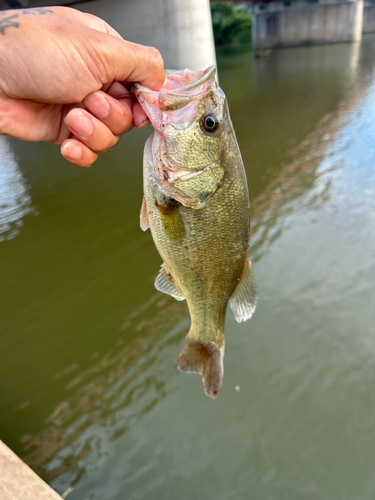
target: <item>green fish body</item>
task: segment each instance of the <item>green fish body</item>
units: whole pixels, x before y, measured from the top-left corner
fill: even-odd
[[[245,172],[229,113],[227,102],[215,79],[215,67],[203,72],[168,72],[164,86],[160,93],[137,86],[136,95],[156,130],[146,143],[144,154],[144,198],[141,211],[141,226],[145,231],[149,226],[156,246],[164,262],[155,283],[157,289],[179,300],[186,299],[191,317],[191,327],[178,360],[179,370],[201,373],[206,394],[215,399],[223,381],[224,325],[228,301],[237,321],[245,321],[251,317],[256,307],[256,289],[248,256],[250,229],[250,206]]]

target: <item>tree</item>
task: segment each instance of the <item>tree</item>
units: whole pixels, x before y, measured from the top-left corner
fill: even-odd
[[[246,9],[234,7],[233,3],[229,2],[215,2],[211,2],[211,11],[214,35],[215,43],[217,45],[251,43],[251,32],[252,20],[251,16]]]

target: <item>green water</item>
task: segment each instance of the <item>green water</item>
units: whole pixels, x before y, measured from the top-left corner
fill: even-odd
[[[0,437],[61,494],[71,487],[69,500],[197,499],[202,500],[374,500],[375,487],[375,37],[369,36],[361,43],[274,51],[269,58],[253,60],[247,51],[223,51],[218,58],[221,85],[226,93],[247,171],[252,209],[251,255],[259,289],[259,305],[253,320],[238,325],[229,312],[226,327],[225,380],[217,401],[205,397],[200,377],[178,373],[175,363],[189,323],[186,305],[155,291],[152,284],[161,262],[149,235],[138,228],[142,191],[142,148],[150,130],[130,132],[112,152],[104,155],[91,169],[78,170],[61,159],[57,146],[0,140]]]

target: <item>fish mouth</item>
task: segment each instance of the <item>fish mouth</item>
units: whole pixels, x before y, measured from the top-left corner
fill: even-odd
[[[162,178],[163,181],[168,183],[173,184],[180,181],[184,181],[189,180],[194,177],[202,173],[204,170],[220,160],[218,157],[216,161],[212,161],[206,165],[198,167],[200,169],[193,169],[183,168],[179,167],[180,171],[175,170],[168,167],[165,164],[162,160],[159,160],[162,167],[161,169],[163,173]]]
[[[204,166],[199,168],[199,170],[192,170],[182,174],[178,179],[179,181],[188,180],[202,173],[205,169],[209,167],[214,163],[216,163],[215,160],[214,162],[210,162],[210,163]],[[220,159],[218,158],[216,161],[217,161]]]
[[[211,198],[223,183],[224,170],[219,159],[198,170],[193,170],[175,173],[173,180],[164,178],[159,181],[162,189],[170,196],[185,206],[196,209],[204,208],[209,199]]]
[[[161,90],[160,93],[169,94],[173,94],[183,92],[189,92],[209,80],[214,80],[216,73],[216,67],[213,65],[203,71],[192,71],[186,69],[182,71],[169,70],[165,70],[165,81]],[[159,93],[141,85],[140,83],[134,83],[133,85],[138,92],[147,93]]]
[[[186,69],[182,71],[177,71],[165,70],[165,80],[161,91],[154,91],[145,87],[138,83],[134,83],[133,86],[135,95],[148,116],[153,123],[152,114],[150,107],[156,108],[160,111],[174,111],[182,108],[194,100],[201,99],[211,91],[213,87],[218,86],[215,79],[216,73],[216,66],[211,66],[203,71],[193,71]]]
[[[209,80],[214,80],[216,73],[216,68],[213,64],[205,70],[196,72],[188,70],[183,70],[188,75],[184,78],[188,78],[192,81],[180,87],[176,81],[177,86],[172,89],[165,90],[165,93],[171,94],[183,92],[189,92]],[[165,72],[166,78],[170,77],[170,80],[173,80],[176,73],[175,71],[167,70]]]

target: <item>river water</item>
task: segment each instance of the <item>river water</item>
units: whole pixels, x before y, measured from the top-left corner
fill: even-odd
[[[252,321],[237,325],[229,311],[226,326],[225,380],[216,402],[204,396],[200,377],[177,372],[176,361],[189,321],[186,305],[155,291],[152,284],[161,262],[149,234],[139,229],[139,212],[142,196],[142,149],[150,130],[133,131],[90,169],[77,169],[63,161],[56,146],[0,139],[0,437],[61,494],[69,492],[68,500],[146,500],[151,499],[248,500],[374,500],[375,490],[375,36],[366,36],[362,43],[276,50],[268,58],[253,60],[247,49],[223,50],[218,55],[220,83],[226,93],[247,172],[252,210],[251,256],[259,289],[258,309]]]

